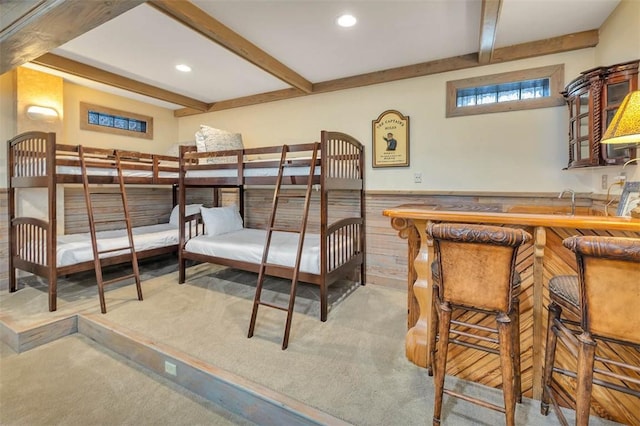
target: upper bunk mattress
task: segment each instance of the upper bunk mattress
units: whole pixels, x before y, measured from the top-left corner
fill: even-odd
[[[92,176],[101,176],[118,177],[117,169],[112,169],[96,167],[87,167],[87,175]],[[81,167],[74,166],[56,165],[56,173],[59,175],[82,175]],[[150,178],[154,177],[154,173],[149,170],[140,170],[124,169],[123,167],[123,176],[128,177]],[[158,174],[158,178],[177,179],[178,177],[178,172],[164,172],[160,171]]]
[[[238,168],[216,168],[214,166],[210,169],[187,170],[186,178],[232,178],[238,176]],[[280,168],[276,167],[255,167],[243,168],[243,177],[277,177]],[[283,176],[308,176],[310,172],[310,166],[289,166],[284,169]],[[320,166],[315,166],[314,175],[320,175]],[[253,165],[263,160],[252,160]]]

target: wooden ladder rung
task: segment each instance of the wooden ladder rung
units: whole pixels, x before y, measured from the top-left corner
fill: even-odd
[[[282,198],[291,198],[293,199],[298,198],[302,198],[302,199],[306,198],[306,195],[304,194],[299,194],[283,193],[279,193],[275,196]]]
[[[285,232],[298,233],[298,234],[302,231],[296,229],[281,227],[272,227],[271,230],[274,231]]]
[[[261,305],[284,311],[288,311],[288,307],[287,306],[283,306],[267,302],[261,301],[257,302]]]
[[[89,195],[122,195],[122,192],[118,191],[114,191],[96,190],[90,190],[88,191]]]
[[[132,273],[124,276],[114,278],[103,282],[103,285],[108,285],[127,280],[128,279],[132,278],[136,278],[136,274]]]
[[[94,218],[94,223],[97,224],[115,223],[122,222],[126,222],[126,218],[122,218],[118,219],[113,219],[95,220]]]
[[[130,246],[125,246],[125,247],[110,249],[102,251],[99,251],[98,254],[105,254],[119,251],[126,250],[130,250],[134,249]]]
[[[270,267],[285,268],[283,269],[293,270],[294,268],[295,267],[283,265],[270,263],[265,263],[265,267],[269,268]]]

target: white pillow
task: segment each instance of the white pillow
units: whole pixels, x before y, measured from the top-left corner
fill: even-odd
[[[238,210],[237,206],[233,205],[224,207],[210,208],[201,207],[200,211],[205,225],[205,234],[211,236],[220,235],[243,229],[243,222]]]
[[[189,146],[194,146],[196,145],[196,141],[189,141],[187,142],[177,143],[172,145],[165,153],[164,155],[175,157],[179,157],[179,149],[180,145]]]
[[[179,226],[179,205],[175,205],[173,209],[170,216],[169,223],[175,226]],[[199,212],[203,204],[187,204],[185,210],[185,215],[188,216]]]
[[[200,130],[195,133],[197,152],[213,152],[229,150],[243,149],[242,135],[238,133],[234,133],[223,130],[210,127],[205,125],[201,125]],[[214,157],[206,159],[205,163],[215,164],[226,163],[236,163],[236,158],[229,156],[217,158]]]

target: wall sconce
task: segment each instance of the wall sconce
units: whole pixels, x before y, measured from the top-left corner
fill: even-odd
[[[58,116],[58,112],[53,108],[34,105],[32,105],[27,108],[26,116],[32,120],[41,121],[45,121],[50,122],[55,120]]]

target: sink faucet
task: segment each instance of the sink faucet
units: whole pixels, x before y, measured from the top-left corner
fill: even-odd
[[[558,197],[559,199],[563,198],[564,194],[566,193],[570,193],[571,195],[571,215],[575,215],[575,191],[571,189],[565,189],[560,192],[560,193]]]

